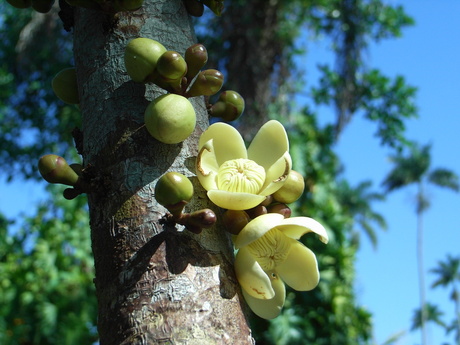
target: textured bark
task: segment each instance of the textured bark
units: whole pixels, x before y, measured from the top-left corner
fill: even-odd
[[[132,82],[125,71],[123,60],[124,48],[129,40],[136,37],[149,37],[162,42],[166,48],[183,53],[195,40],[189,19],[180,0],[147,0],[140,10],[110,16],[96,11],[77,9],[75,14],[74,51],[81,99],[82,125],[82,140],[80,144],[86,167],[85,174],[92,177],[98,188],[89,195],[89,204],[99,312],[98,326],[101,344],[252,344],[250,329],[245,318],[233,269],[233,250],[228,235],[218,227],[208,229],[197,235],[183,229],[160,223],[166,210],[156,203],[153,193],[156,180],[167,171],[177,171],[193,177],[193,158],[199,134],[209,125],[202,98],[192,99],[198,117],[197,127],[192,136],[180,145],[165,145],[152,138],[143,126],[143,114],[148,103],[163,92],[157,88]],[[196,192],[187,209],[194,210],[210,206],[204,192],[193,178]]]

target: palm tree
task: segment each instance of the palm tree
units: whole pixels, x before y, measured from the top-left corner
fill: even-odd
[[[432,287],[433,288],[440,286],[444,287],[451,286],[452,290],[450,297],[453,302],[454,302],[456,319],[454,321],[451,328],[456,330],[456,338],[457,344],[460,344],[460,298],[458,289],[457,285],[460,281],[460,257],[452,257],[451,255],[447,255],[446,261],[438,261],[438,266],[435,268],[429,271],[437,275],[437,279],[433,282]],[[452,329],[447,329],[449,331]]]
[[[338,183],[337,194],[337,198],[341,205],[354,219],[359,228],[366,234],[375,249],[377,246],[377,236],[374,225],[375,223],[381,230],[387,230],[387,223],[382,215],[374,211],[371,207],[371,203],[375,201],[380,201],[384,200],[384,195],[371,190],[372,182],[368,180],[361,182],[355,187],[350,186],[347,181],[343,180]],[[359,247],[360,239],[359,232],[354,230],[352,236]]]
[[[417,185],[416,202],[415,206],[417,219],[417,255],[419,284],[420,304],[420,326],[422,335],[422,344],[426,345],[426,329],[425,325],[428,318],[428,313],[425,294],[425,289],[423,259],[423,214],[430,206],[429,201],[425,193],[425,185],[429,183],[439,187],[444,187],[455,191],[459,190],[458,176],[453,172],[445,168],[430,169],[431,161],[430,151],[431,147],[430,145],[421,146],[414,144],[408,148],[410,152],[406,155],[401,152],[391,157],[394,167],[386,177],[382,184],[385,188],[387,193],[413,184]]]
[[[426,303],[423,309],[416,309],[413,316],[412,325],[411,329],[414,330],[422,327],[422,323],[430,321],[433,322],[445,328],[446,324],[442,321],[441,317],[445,314],[438,308],[438,306],[430,303]]]

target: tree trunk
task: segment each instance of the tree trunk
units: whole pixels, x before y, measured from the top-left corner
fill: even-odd
[[[197,126],[193,135],[181,144],[173,145],[162,144],[151,137],[143,125],[144,111],[148,103],[163,92],[157,87],[132,82],[125,71],[123,59],[124,49],[129,40],[138,37],[148,37],[163,43],[167,49],[182,53],[196,41],[190,20],[180,0],[146,0],[142,8],[134,12],[123,12],[112,16],[101,12],[77,8],[75,12],[74,51],[81,102],[82,124],[80,148],[84,159],[85,173],[98,187],[88,195],[93,249],[96,272],[95,282],[98,301],[98,327],[101,344],[249,344],[253,342],[243,310],[238,286],[233,269],[233,249],[227,234],[217,226],[196,235],[177,226],[166,225],[161,222],[166,210],[157,204],[153,194],[155,181],[167,171],[177,171],[189,176],[194,175],[192,157],[196,155],[198,137],[208,124],[203,98],[191,99],[197,113]],[[212,206],[194,177],[195,194],[187,210],[195,210]]]

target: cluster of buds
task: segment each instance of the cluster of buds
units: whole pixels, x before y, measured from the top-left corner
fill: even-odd
[[[175,51],[168,50],[158,41],[148,38],[141,37],[131,40],[126,46],[124,54],[124,62],[127,73],[133,81],[141,83],[154,83],[169,93],[158,97],[152,101],[146,109],[144,115],[145,124],[148,131],[158,141],[168,144],[178,144],[190,136],[196,126],[196,113],[188,98],[200,96],[212,96],[219,92],[224,82],[224,75],[216,69],[208,69],[202,70],[208,60],[208,54],[206,48],[201,44],[194,44],[186,49],[184,56]],[[244,109],[244,101],[240,94],[233,91],[226,91],[221,94],[217,102],[213,105],[209,105],[209,113],[213,116],[220,117],[227,121],[233,121],[241,115]]]
[[[215,224],[216,220],[216,215],[211,209],[203,209],[189,213],[184,213],[183,211],[185,206],[189,203],[193,196],[194,190],[192,183],[185,175],[177,172],[169,172],[160,177],[155,187],[155,198],[157,202],[166,208],[169,212],[166,216],[167,223],[168,222],[184,225],[187,230],[197,234],[201,232],[203,228],[208,228]]]

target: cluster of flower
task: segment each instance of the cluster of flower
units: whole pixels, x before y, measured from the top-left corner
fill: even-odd
[[[319,283],[319,273],[316,257],[311,250],[298,241],[302,235],[311,232],[318,234],[321,241],[327,244],[328,236],[324,227],[314,219],[306,217],[290,217],[290,212],[286,212],[286,204],[295,201],[303,192],[304,182],[291,168],[288,137],[282,124],[273,120],[262,126],[247,149],[241,136],[236,129],[226,123],[214,123],[202,135],[199,142],[199,152],[196,162],[196,173],[210,200],[219,207],[227,209],[224,223],[233,234],[234,247],[238,250],[235,260],[235,269],[237,278],[242,288],[243,295],[250,308],[259,316],[266,319],[271,319],[279,315],[285,300],[285,283],[297,291],[307,291],[313,289]]]

